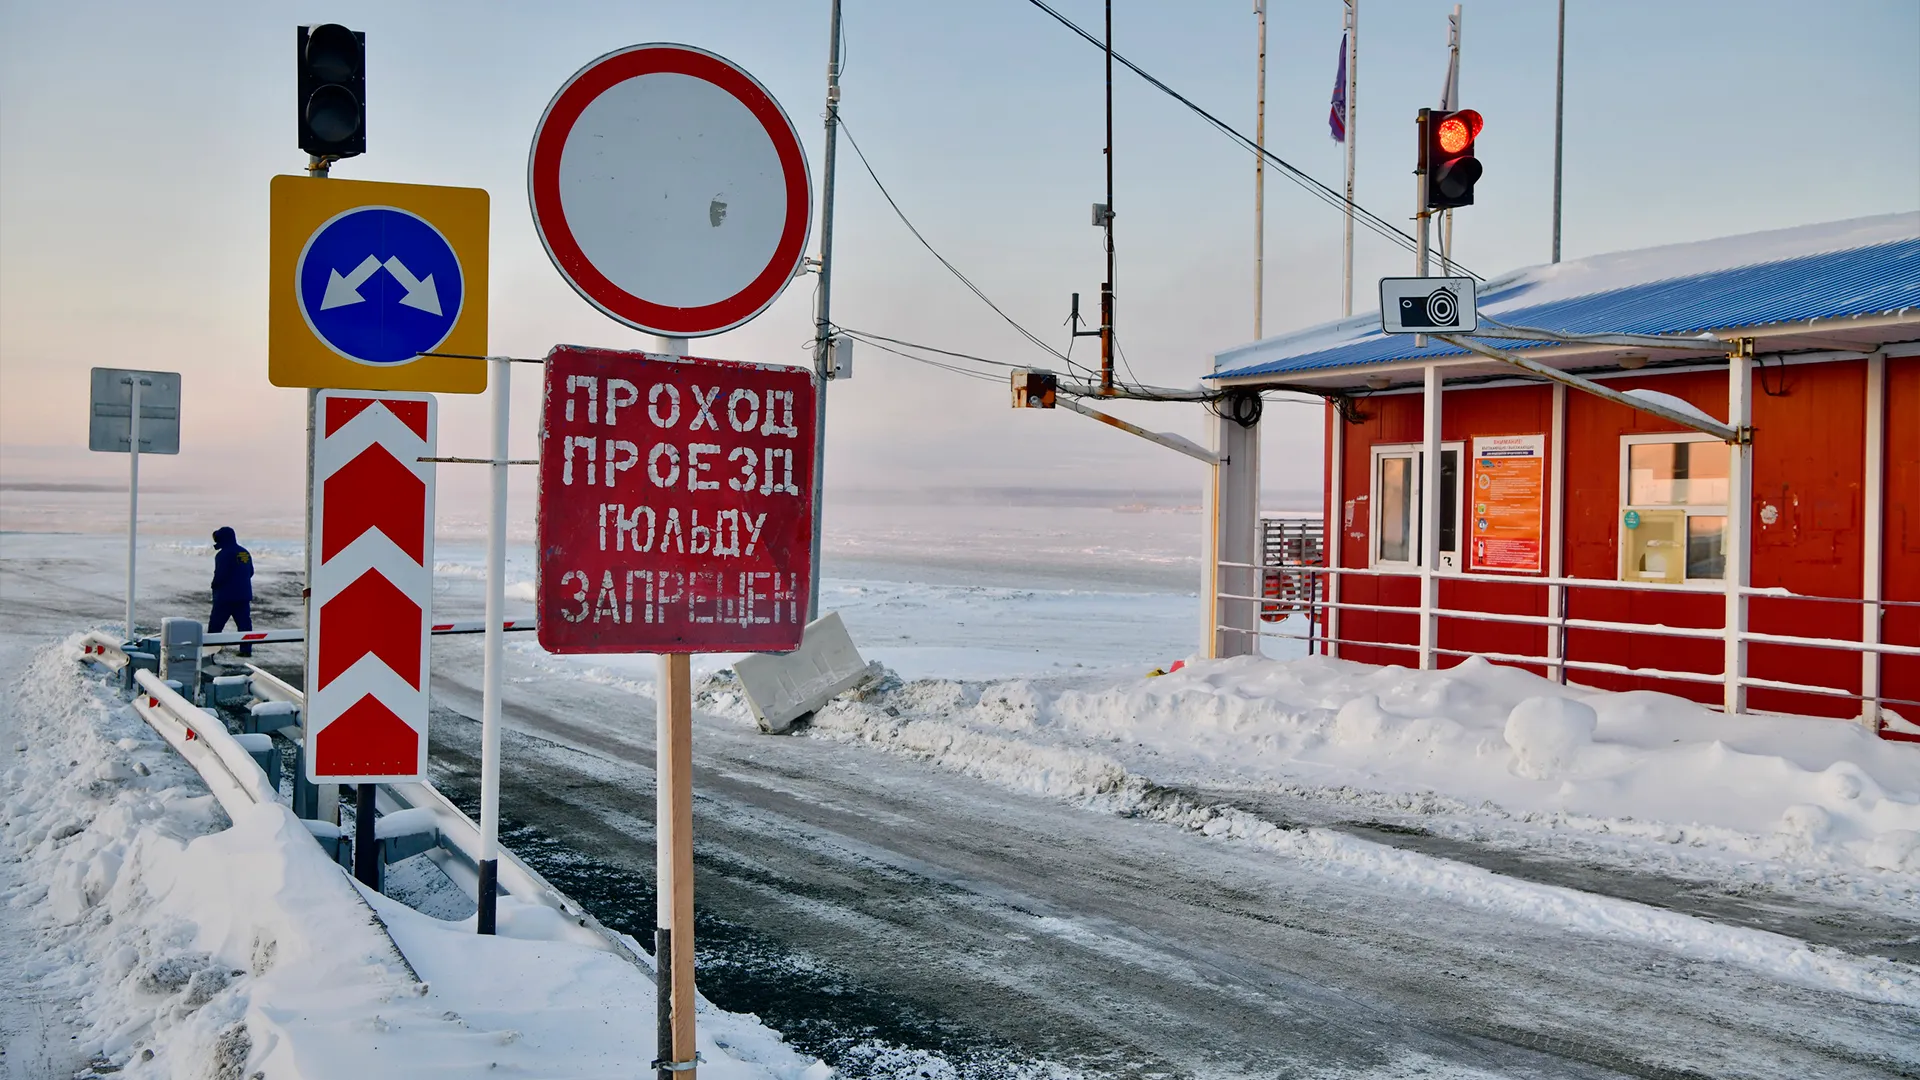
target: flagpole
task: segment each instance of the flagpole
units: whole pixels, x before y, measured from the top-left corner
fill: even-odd
[[[1256,156],[1254,262],[1254,340],[1263,338],[1264,269],[1264,139],[1266,92],[1267,18],[1265,0],[1254,0],[1254,10],[1258,18],[1258,58],[1256,144],[1260,151]]]
[[[1358,0],[1345,0],[1348,44],[1345,110],[1345,213],[1343,255],[1343,317],[1351,317],[1353,304],[1353,265],[1355,170],[1357,99],[1357,76]]]
[[[1556,73],[1556,96],[1552,228],[1552,262],[1558,263],[1561,259],[1563,127],[1564,100],[1565,0],[1558,0],[1558,39]]]

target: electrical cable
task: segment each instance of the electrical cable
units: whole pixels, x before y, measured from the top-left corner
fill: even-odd
[[[1016,370],[1024,370],[1029,366],[1009,362],[997,361],[886,336],[872,332],[836,325],[832,329],[837,333],[843,333],[869,343],[886,342],[904,347],[918,349],[954,358]]]
[[[1350,209],[1355,219],[1373,232],[1411,252],[1418,252],[1418,240],[1356,202],[1349,202],[1343,195],[1267,149],[1115,51],[1112,57],[1154,87],[1184,105],[1222,133],[1249,150],[1271,162],[1285,176],[1310,194],[1331,206],[1344,211]],[[1027,1],[1089,43],[1107,53],[1107,45],[1042,0]],[[1434,252],[1442,267],[1479,280],[1486,280],[1459,264]]]
[[[911,354],[874,341],[865,341],[868,345],[894,355],[969,378],[992,383],[996,385],[1003,385],[1001,379],[981,372],[974,371]],[[857,333],[841,330],[857,338]]]
[[[840,122],[840,129],[868,174],[897,216],[919,242],[958,280],[978,298],[1032,344],[1064,362],[1068,362],[1066,356],[1021,325],[996,304],[961,271],[937,251],[905,214],[876,173],[843,119]]]

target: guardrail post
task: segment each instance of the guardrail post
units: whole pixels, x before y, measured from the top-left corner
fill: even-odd
[[[243,748],[261,769],[275,794],[279,792],[281,784],[281,765],[280,756],[270,735],[244,733],[233,736],[235,740]]]
[[[331,822],[334,816],[323,811],[330,809],[337,811],[337,787],[332,784],[315,784],[308,779],[305,757],[307,750],[303,739],[297,742],[292,784],[292,809],[296,816],[303,819],[317,821],[325,820]],[[331,807],[324,805],[328,800],[336,804]]]
[[[201,659],[203,627],[196,618],[166,617],[161,620],[159,659],[159,675],[164,680],[179,683],[182,695],[196,705],[203,704],[200,682]]]
[[[122,648],[128,663],[121,669],[122,692],[130,697],[137,692],[136,673],[142,670],[158,673],[159,669],[158,657],[159,651],[157,640],[149,638],[129,643]]]
[[[377,815],[375,801],[376,785],[371,783],[359,783],[356,792],[354,850],[354,875],[360,882],[378,890],[382,883],[382,876],[375,827]]]

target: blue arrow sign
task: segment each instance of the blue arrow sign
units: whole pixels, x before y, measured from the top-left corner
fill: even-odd
[[[357,207],[331,219],[314,232],[301,256],[296,275],[300,310],[313,333],[333,351],[355,362],[382,366],[408,363],[441,345],[458,321],[464,297],[464,282],[458,256],[441,232],[418,215],[390,207]]]

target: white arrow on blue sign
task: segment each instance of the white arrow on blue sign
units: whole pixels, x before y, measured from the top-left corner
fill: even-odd
[[[392,207],[362,206],[335,216],[313,232],[302,252],[296,274],[300,311],[316,337],[339,355],[359,363],[381,366],[405,364],[439,347],[458,321],[464,297],[464,280],[458,258],[441,232],[418,215]]]

